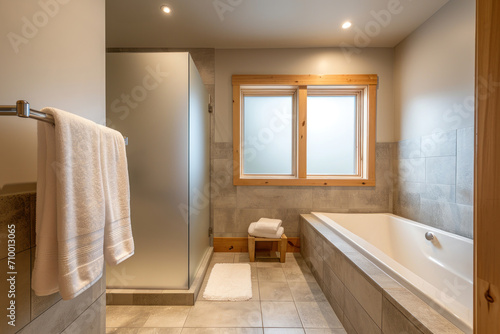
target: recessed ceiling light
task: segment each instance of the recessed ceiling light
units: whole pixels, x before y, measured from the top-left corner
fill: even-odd
[[[171,8],[165,5],[163,5],[162,7],[161,5],[161,9],[164,13],[168,14],[171,13]]]
[[[346,22],[342,24],[342,28],[345,29],[347,29],[351,27],[351,25],[352,25],[350,21],[346,21]]]

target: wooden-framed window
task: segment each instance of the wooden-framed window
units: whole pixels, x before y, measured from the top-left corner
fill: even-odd
[[[375,143],[376,97],[377,75],[233,75],[233,153],[234,167],[233,184],[238,185],[291,185],[334,186],[375,186]]]

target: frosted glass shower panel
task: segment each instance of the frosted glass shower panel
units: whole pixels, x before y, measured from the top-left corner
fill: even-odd
[[[293,172],[293,126],[293,96],[245,96],[244,101],[243,124],[243,174],[264,174],[291,175]]]
[[[129,138],[127,153],[130,181],[132,226],[135,245],[135,255],[115,267],[107,266],[106,279],[108,288],[159,289],[189,289],[190,268],[197,268],[204,248],[208,248],[208,225],[208,214],[204,213],[205,218],[192,221],[193,228],[201,227],[204,231],[190,235],[190,196],[193,192],[189,184],[204,184],[208,170],[208,139],[206,129],[209,125],[208,118],[198,118],[199,111],[190,115],[190,106],[199,98],[198,106],[204,105],[205,93],[199,79],[196,90],[190,89],[191,71],[197,71],[188,53],[138,53],[108,53],[106,85],[107,91],[107,125],[116,129]],[[190,138],[190,116],[192,121],[197,120],[195,132],[199,128],[204,129],[199,138]],[[196,249],[190,254],[190,236],[195,236]],[[195,163],[200,169],[190,169],[190,159]],[[190,141],[195,139],[196,147],[192,150]],[[199,97],[189,96],[200,93]]]
[[[194,279],[198,268],[206,251],[210,247],[208,235],[210,220],[210,115],[208,111],[209,98],[204,85],[198,71],[194,70],[190,70],[189,89],[189,210],[189,282],[191,286]],[[190,57],[189,62],[190,69],[196,69],[195,64]]]

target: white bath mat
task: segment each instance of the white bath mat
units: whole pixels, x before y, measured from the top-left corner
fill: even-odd
[[[248,263],[231,264],[224,263],[222,264],[215,264],[212,270],[206,287],[203,295],[204,299],[210,300],[229,301],[240,301],[252,299],[251,268]]]

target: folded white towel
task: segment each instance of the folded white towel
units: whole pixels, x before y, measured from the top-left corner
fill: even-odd
[[[252,235],[250,236],[265,238],[281,238],[282,234],[284,233],[284,228],[282,227],[278,227],[280,228],[276,231],[278,232],[270,233],[264,233],[257,231],[256,232],[255,226],[256,228],[256,223],[254,222],[255,223],[251,223],[248,230],[248,234]]]
[[[278,219],[260,218],[258,222],[255,223],[255,231],[258,233],[265,233],[267,234],[272,233],[276,233],[281,226],[282,222],[282,221]]]
[[[134,254],[134,245],[132,234],[130,216],[130,195],[126,151],[123,136],[118,131],[99,125],[98,126],[101,130],[101,158],[105,204],[106,217],[105,221],[104,244],[104,256],[107,263],[111,265],[115,265],[125,260]]]
[[[265,218],[261,218],[257,221],[259,222],[266,223],[270,223],[279,224],[281,227],[282,220],[278,219]]]
[[[102,146],[103,138],[108,143],[107,136],[103,135],[103,129],[93,122],[69,113],[53,108],[45,108],[41,111],[54,116],[55,126],[40,122],[37,127],[39,132],[37,197],[36,254],[33,272],[32,287],[36,294],[40,296],[52,294],[59,291],[63,299],[72,299],[80,294],[101,278],[103,272],[104,256],[104,236],[106,222],[122,221],[117,226],[128,225],[119,218],[128,219],[128,210],[122,206],[128,198],[128,175],[125,188],[124,181],[109,181],[112,172],[123,178],[126,168],[122,166],[123,161],[112,155],[117,153],[124,154],[120,148],[111,149],[111,143]],[[125,255],[130,249],[129,234],[120,229],[119,234],[125,237],[124,252],[114,252],[114,247],[118,245],[118,238],[106,238],[106,245],[112,247],[110,258],[117,256],[116,262],[131,255]],[[103,154],[106,155],[106,166],[102,166]],[[116,169],[107,165],[117,163]]]

